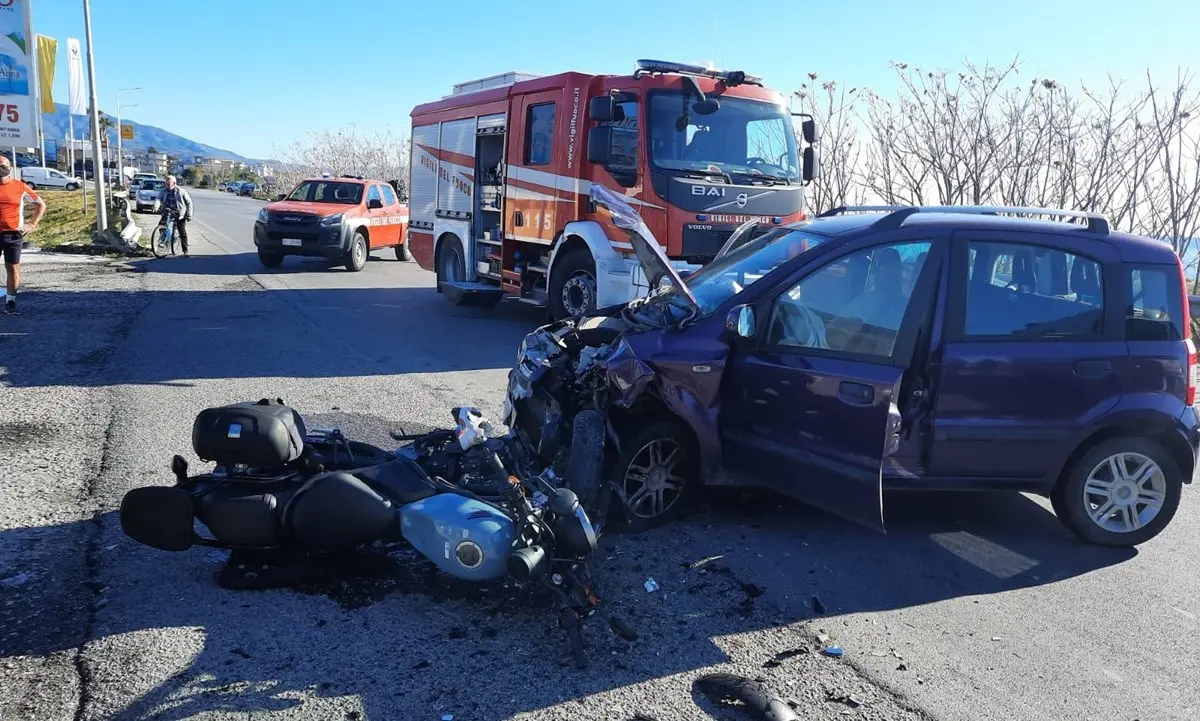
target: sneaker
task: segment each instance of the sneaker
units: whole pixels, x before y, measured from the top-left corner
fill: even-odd
[[[16,304],[14,300],[7,300],[5,304],[5,310],[6,314],[17,314]]]

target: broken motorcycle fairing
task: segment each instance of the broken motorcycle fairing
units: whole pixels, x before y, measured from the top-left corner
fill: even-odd
[[[193,451],[217,465],[209,472],[189,475],[187,461],[177,454],[172,463],[175,485],[135,488],[124,495],[120,511],[122,530],[137,542],[163,550],[182,551],[196,545],[267,554],[283,563],[304,556],[346,551],[380,542],[406,543],[447,574],[469,581],[487,581],[507,576],[521,583],[537,583],[551,590],[558,599],[559,624],[567,631],[578,665],[584,665],[580,625],[597,607],[587,562],[597,547],[598,531],[589,514],[603,515],[589,506],[598,496],[603,427],[593,415],[581,414],[573,422],[570,446],[580,449],[558,472],[549,464],[539,464],[520,439],[511,433],[500,436],[477,408],[454,408],[455,427],[409,436],[392,436],[407,443],[392,451],[347,439],[338,429],[308,430],[301,416],[278,399],[203,409],[193,425]],[[193,528],[198,520],[208,535]]]

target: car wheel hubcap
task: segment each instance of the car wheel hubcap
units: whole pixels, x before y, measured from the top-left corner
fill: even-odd
[[[562,292],[562,300],[564,308],[570,316],[579,316],[593,309],[596,292],[596,282],[590,273],[580,271],[568,278],[564,285]]]
[[[1167,487],[1165,475],[1157,463],[1141,453],[1121,453],[1110,456],[1099,463],[1090,473],[1084,485],[1083,498],[1084,510],[1098,527],[1113,533],[1129,533],[1143,528],[1157,516],[1165,504]]]
[[[658,439],[643,446],[634,456],[627,468],[621,489],[625,508],[634,515],[646,519],[659,517],[676,503],[687,481],[683,474],[685,454],[681,446],[672,439]]]

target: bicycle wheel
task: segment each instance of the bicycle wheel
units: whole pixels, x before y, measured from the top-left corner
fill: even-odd
[[[154,228],[151,235],[150,244],[152,252],[156,258],[164,258],[172,249],[172,244],[166,228],[160,225]]]

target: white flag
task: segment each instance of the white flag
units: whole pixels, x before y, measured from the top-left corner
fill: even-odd
[[[73,115],[87,115],[83,76],[82,59],[79,40],[75,38],[67,38],[67,56],[69,113]]]

